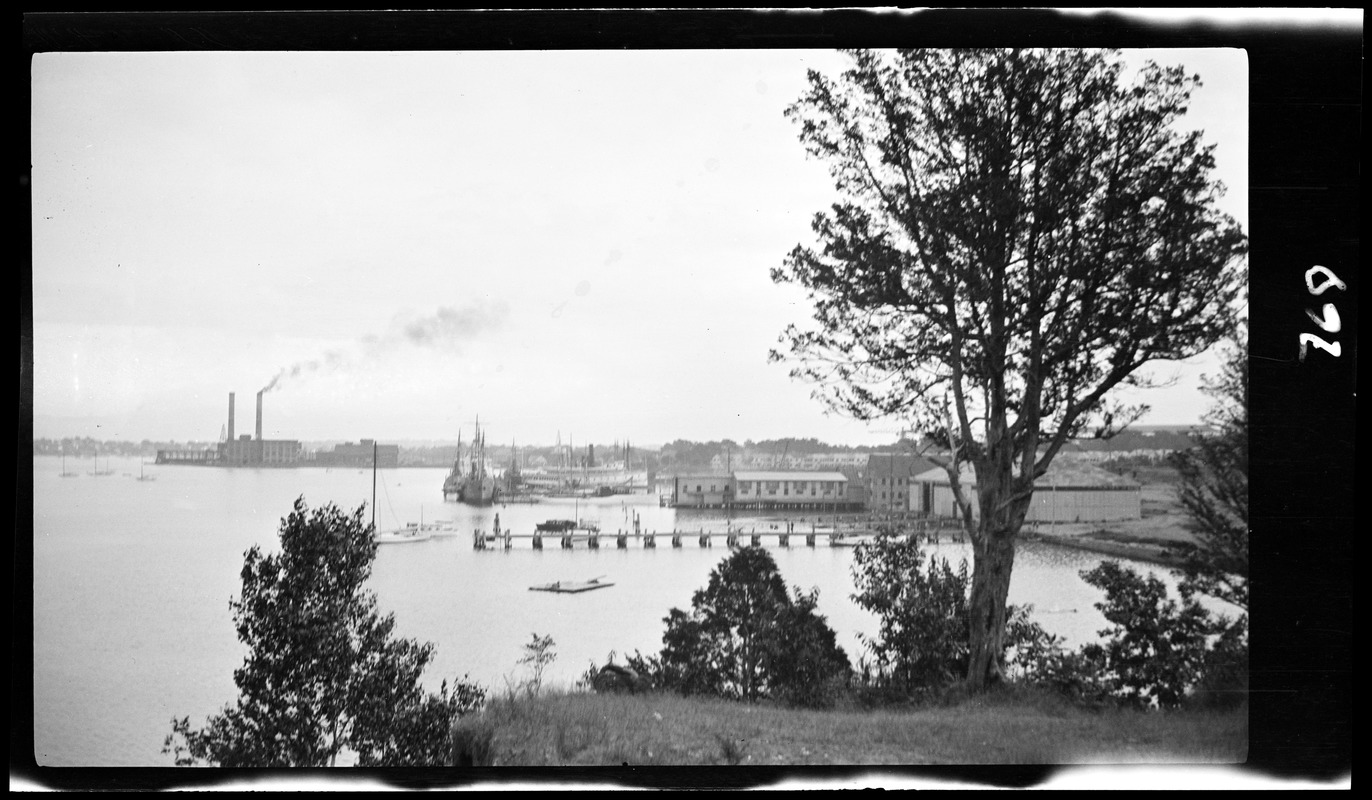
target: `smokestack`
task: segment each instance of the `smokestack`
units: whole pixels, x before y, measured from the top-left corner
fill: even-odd
[[[262,401],[263,391],[258,391],[256,398],[256,440],[262,441]]]
[[[227,441],[232,442],[235,440],[235,394],[231,391],[229,395],[227,431]]]

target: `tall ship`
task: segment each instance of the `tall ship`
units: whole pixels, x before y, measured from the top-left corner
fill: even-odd
[[[480,429],[478,420],[468,463],[464,465],[460,433],[456,458],[452,469],[444,481],[443,490],[444,499],[455,499],[460,502],[472,505],[490,505],[497,501],[498,489],[496,477],[486,466],[485,447],[485,438]]]

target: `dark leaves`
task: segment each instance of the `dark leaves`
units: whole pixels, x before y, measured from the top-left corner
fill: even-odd
[[[265,556],[256,546],[245,554],[240,597],[230,603],[238,636],[249,651],[243,665],[233,673],[240,697],[199,730],[190,729],[188,718],[176,719],[164,745],[180,765],[203,763],[227,767],[332,766],[344,747],[350,747],[364,764],[443,764],[448,756],[447,733],[453,717],[480,702],[480,689],[460,683],[435,695],[424,695],[418,680],[433,654],[432,644],[393,638],[394,618],[378,614],[375,597],[364,588],[377,550],[371,525],[363,523],[362,507],[348,515],[331,504],[311,511],[300,497],[280,527],[281,552]]]

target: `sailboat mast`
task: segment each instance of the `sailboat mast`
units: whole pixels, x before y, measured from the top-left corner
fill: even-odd
[[[377,463],[377,445],[374,440],[373,447],[373,475],[371,519],[373,530],[375,527],[375,515],[376,493]]]

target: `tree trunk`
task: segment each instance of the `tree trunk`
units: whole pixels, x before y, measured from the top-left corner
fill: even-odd
[[[1015,533],[1008,529],[986,529],[984,521],[983,528],[973,539],[975,557],[969,610],[970,616],[969,659],[967,681],[971,689],[982,689],[1003,679],[1002,667],[1007,600],[1015,553]]]

